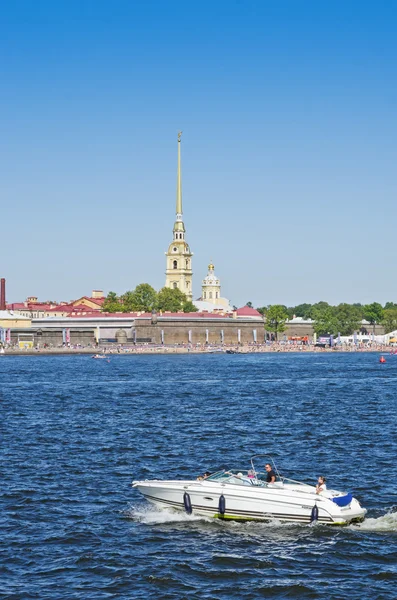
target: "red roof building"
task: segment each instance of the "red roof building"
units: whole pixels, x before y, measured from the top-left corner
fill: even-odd
[[[258,318],[262,318],[262,315],[255,309],[246,305],[244,307],[237,309],[236,313],[238,317],[243,317]]]

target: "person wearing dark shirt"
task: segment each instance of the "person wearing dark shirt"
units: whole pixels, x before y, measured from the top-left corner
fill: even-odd
[[[266,469],[267,475],[266,482],[269,483],[275,483],[276,479],[276,475],[271,466],[268,462],[265,466],[265,471]]]

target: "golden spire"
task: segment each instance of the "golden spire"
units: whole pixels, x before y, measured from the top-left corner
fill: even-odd
[[[177,178],[177,184],[176,207],[177,220],[179,215],[181,220],[182,215],[182,195],[181,172],[181,156],[180,147],[182,131],[178,132],[178,155]]]

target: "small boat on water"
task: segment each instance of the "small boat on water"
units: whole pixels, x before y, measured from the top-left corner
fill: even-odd
[[[103,359],[107,360],[109,358],[105,355],[101,355],[97,354],[95,355],[94,355],[90,358],[97,359]]]
[[[251,458],[252,470],[222,469],[201,480],[155,480],[133,481],[132,485],[150,502],[160,508],[169,508],[200,516],[236,520],[250,520],[265,521],[278,520],[282,522],[310,523],[314,521],[323,524],[342,525],[363,520],[367,511],[350,493],[334,490],[328,490],[318,494],[314,486],[283,477],[279,473],[272,458],[266,457],[277,476],[274,483],[266,483],[266,473],[255,471],[254,460],[264,455],[257,455]]]

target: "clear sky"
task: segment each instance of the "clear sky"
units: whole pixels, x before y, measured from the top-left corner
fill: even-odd
[[[0,5],[0,152],[1,234],[0,275],[7,278],[7,300],[14,302],[36,294],[40,299],[69,300],[99,289],[121,293],[145,281],[159,289],[165,282],[165,252],[171,240],[175,209],[177,131],[183,130],[182,156],[184,217],[188,242],[193,250],[194,296],[198,298],[209,261],[213,261],[222,284],[222,293],[238,306],[250,300],[257,306],[278,303],[396,301],[397,193],[397,68],[396,3],[359,1],[217,0],[195,2],[177,1],[70,0],[62,2],[21,0]]]

